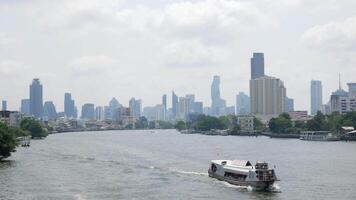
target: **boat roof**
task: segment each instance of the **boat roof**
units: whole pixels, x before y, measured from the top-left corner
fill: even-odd
[[[212,160],[211,162],[216,164],[229,166],[246,167],[252,166],[251,162],[246,160]],[[225,163],[225,164],[222,163],[226,162]]]

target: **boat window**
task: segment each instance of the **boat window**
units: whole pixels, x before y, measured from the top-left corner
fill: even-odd
[[[227,163],[227,161],[222,161],[222,165],[226,165]]]

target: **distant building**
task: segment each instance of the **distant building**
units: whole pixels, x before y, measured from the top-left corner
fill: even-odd
[[[109,103],[110,116],[109,116],[110,118],[108,119],[115,120],[118,118],[117,113],[117,109],[121,107],[122,107],[116,98],[112,98],[110,102]]]
[[[177,113],[178,111],[177,112],[178,107],[177,109],[178,105],[178,97],[173,90],[172,95],[172,115],[173,119],[176,119],[177,117]]]
[[[237,118],[237,123],[240,127],[242,132],[251,131],[255,130],[254,129],[254,117],[249,115],[238,115]]]
[[[286,109],[285,113],[286,112],[290,112],[294,111],[294,99],[286,97],[286,103],[285,101],[286,105],[285,107]]]
[[[2,103],[2,111],[6,111],[7,109],[7,101],[3,100]]]
[[[136,100],[135,98],[131,98],[129,102],[129,106],[133,114],[134,119],[137,120],[141,117],[142,111],[142,101],[140,100]]]
[[[337,112],[341,113],[342,111],[341,103],[341,99],[347,99],[349,96],[348,92],[347,92],[341,88],[341,86],[340,85],[339,89],[332,93],[330,97],[330,113]]]
[[[165,93],[162,97],[162,104],[164,105],[166,112],[167,110],[167,96]]]
[[[253,53],[253,57],[251,59],[251,80],[254,79],[262,77],[265,75],[264,70],[264,54],[262,53]]]
[[[95,108],[94,104],[88,103],[89,104],[84,104],[82,107],[82,113],[81,118],[87,120],[94,120],[95,118]]]
[[[210,107],[203,107],[203,114],[206,115],[211,115],[211,111]]]
[[[328,115],[331,114],[331,106],[329,101],[327,104],[323,104],[322,106],[322,110],[321,111],[324,115]]]
[[[339,98],[340,110],[339,112],[342,113],[355,112],[356,110],[356,96],[351,96],[353,97],[341,97]]]
[[[248,95],[247,95],[243,92],[239,92],[238,96],[237,94],[236,97],[236,114],[239,115],[245,115],[250,113],[250,99]]]
[[[133,125],[135,123],[135,119],[133,115],[132,110],[130,108],[124,107],[123,108],[122,106],[117,109],[118,111],[118,122],[119,122],[124,126]]]
[[[356,83],[348,83],[347,86],[348,84],[349,92],[349,96],[354,97],[356,96]]]
[[[97,106],[95,109],[95,120],[100,121],[104,121],[105,119],[104,111],[104,107],[100,106]]]
[[[283,82],[279,79],[273,77],[266,76],[251,80],[250,81],[250,91],[251,113],[256,115],[264,120],[267,120],[273,117],[275,117],[282,113],[286,111],[285,107],[286,95],[286,89]]]
[[[35,79],[32,82],[31,86],[30,84],[30,114],[37,118],[42,118],[43,112],[43,87],[39,79]]]
[[[52,101],[48,101],[46,102],[45,102],[43,110],[43,119],[46,121],[53,121],[57,119],[57,114],[55,106],[53,102]]]
[[[180,97],[179,99],[177,113],[177,119],[186,121],[186,119],[187,121],[189,116],[190,110],[190,99],[184,97]]]
[[[14,127],[19,128],[22,120],[24,116],[23,115],[23,114],[16,111],[0,111],[0,122],[4,122],[6,124],[11,127]]]
[[[308,115],[308,111],[292,111],[290,112],[289,113],[289,114],[292,120],[297,121],[295,120],[300,120],[304,121],[309,119]]]
[[[220,116],[225,115],[224,111],[225,111],[226,104],[225,100],[221,99],[220,92],[220,77],[218,76],[214,76],[213,81],[211,87],[211,103],[212,101],[211,108],[211,115],[216,116]]]
[[[193,113],[198,114],[203,114],[203,102],[194,102],[192,108]]]
[[[235,106],[230,106],[226,107],[225,111],[225,115],[235,115]]]
[[[20,112],[26,114],[26,115],[30,115],[30,100],[28,99],[22,99],[21,101],[21,105]]]
[[[71,96],[71,93],[65,93],[64,98],[64,111],[67,118],[75,118],[75,103]]]
[[[311,96],[311,115],[316,115],[317,111],[321,111],[322,107],[322,85],[321,81],[316,80],[312,80],[311,83],[311,90],[310,88]]]

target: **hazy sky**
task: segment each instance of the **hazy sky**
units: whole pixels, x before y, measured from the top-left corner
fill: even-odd
[[[34,77],[40,78],[44,86],[44,100],[53,100],[59,112],[63,110],[64,92],[72,92],[78,107],[87,102],[105,106],[112,97],[117,97],[120,103],[127,105],[131,97],[142,98],[144,106],[154,105],[161,102],[161,96],[166,92],[170,96],[172,89],[180,96],[190,93],[196,94],[197,100],[202,100],[206,105],[210,105],[210,86],[214,75],[221,75],[221,93],[229,105],[233,105],[237,93],[241,91],[249,93],[250,59],[253,52],[265,52],[265,72],[269,75],[278,77],[284,81],[288,96],[295,99],[295,109],[309,109],[310,96],[309,91],[311,79],[321,80],[324,88],[324,103],[328,100],[330,92],[338,88],[338,72],[342,75],[343,86],[346,90],[346,83],[356,81],[356,0],[181,0],[49,0],[0,0],[0,99],[8,100],[9,109],[19,109],[21,98],[27,98],[29,85]]]

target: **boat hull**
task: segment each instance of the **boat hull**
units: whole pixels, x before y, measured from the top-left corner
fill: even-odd
[[[276,181],[239,181],[235,179],[231,179],[223,176],[221,176],[209,170],[208,172],[209,176],[210,177],[223,181],[227,182],[233,185],[240,186],[250,186],[259,191],[265,191],[269,190],[274,183]]]

